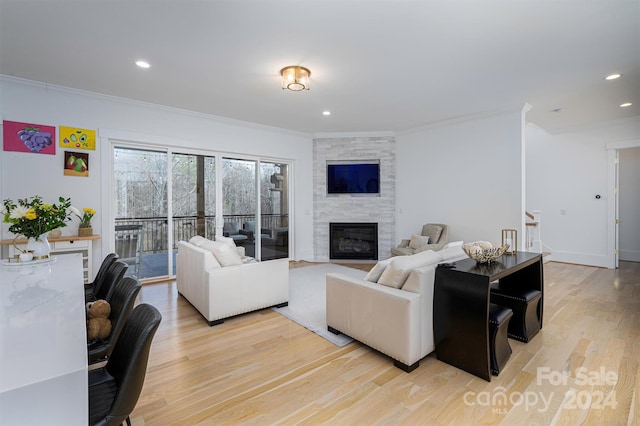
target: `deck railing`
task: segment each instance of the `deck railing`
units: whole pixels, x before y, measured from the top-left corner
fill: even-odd
[[[115,225],[142,225],[142,253],[157,253],[167,251],[168,231],[168,217],[146,217],[144,218],[116,218]],[[172,230],[174,238],[173,243],[173,249],[177,249],[177,242],[181,240],[187,240],[196,234],[197,216],[175,216],[172,222]],[[264,229],[271,229],[288,226],[288,215],[272,214],[263,214],[261,217],[261,227]],[[246,215],[223,215],[224,222],[235,222],[241,230],[244,222],[255,220],[255,215],[248,214]],[[213,215],[204,217],[205,231],[205,237],[213,239],[215,232],[216,217]]]

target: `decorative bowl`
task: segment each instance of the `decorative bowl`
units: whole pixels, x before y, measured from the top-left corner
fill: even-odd
[[[499,257],[502,256],[509,247],[509,243],[502,246],[497,246],[485,241],[477,241],[479,242],[469,243],[462,246],[463,251],[472,259],[479,263],[489,263],[495,260]]]

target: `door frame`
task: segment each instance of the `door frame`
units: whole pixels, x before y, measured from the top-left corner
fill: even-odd
[[[606,148],[608,156],[607,165],[607,173],[608,179],[607,188],[608,200],[607,223],[607,267],[611,269],[619,268],[619,250],[618,225],[617,220],[619,219],[618,200],[619,195],[618,190],[619,168],[618,169],[619,154],[619,150],[624,149],[640,147],[640,139],[607,143]]]

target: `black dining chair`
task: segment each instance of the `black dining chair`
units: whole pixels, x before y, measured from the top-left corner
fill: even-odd
[[[93,281],[93,282],[85,284],[85,299],[89,295],[94,293],[96,287],[100,287],[106,276],[106,274],[110,266],[118,259],[118,255],[115,253],[110,253],[104,258],[98,271]]]
[[[111,354],[119,338],[125,323],[132,311],[134,306],[135,300],[141,288],[141,283],[136,279],[132,277],[123,277],[112,289],[112,290],[105,300],[111,305],[111,313],[109,318],[112,326],[110,335],[105,340],[99,339],[93,342],[89,342],[87,346],[89,364],[103,361]]]
[[[162,317],[156,308],[147,304],[140,304],[133,311],[125,324],[120,337],[111,356],[105,366],[88,372],[89,420],[89,425],[111,426],[120,425],[124,421],[130,426],[131,424],[129,417],[139,398],[144,382],[152,340],[160,324]]]
[[[119,260],[115,260],[107,270],[105,277],[99,285],[92,291],[88,293],[85,292],[85,302],[91,302],[100,299],[105,299],[106,301],[107,296],[113,287],[115,283],[119,282],[124,276],[129,265]]]

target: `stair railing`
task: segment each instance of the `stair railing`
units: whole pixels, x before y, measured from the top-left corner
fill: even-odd
[[[526,228],[525,243],[525,247],[526,251],[542,253],[543,246],[541,236],[541,211],[535,210],[532,212],[525,211],[526,218],[525,222]]]

